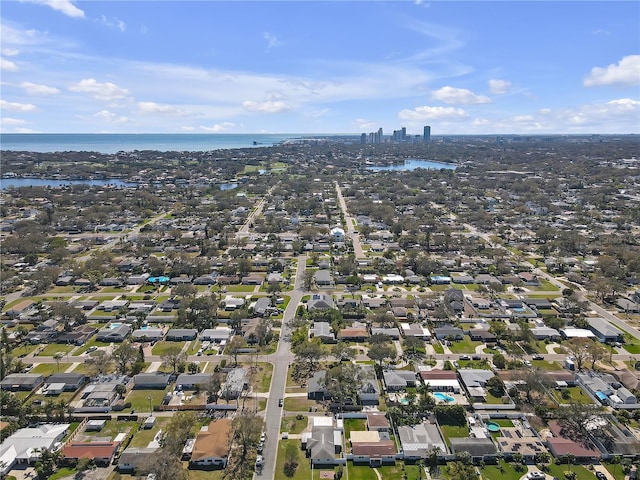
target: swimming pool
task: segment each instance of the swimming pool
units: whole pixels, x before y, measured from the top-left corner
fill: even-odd
[[[109,329],[115,329],[121,326],[123,324],[121,323],[110,323],[109,325]]]
[[[487,422],[486,423],[486,428],[491,432],[496,432],[500,431],[500,425],[494,422],[489,421]]]
[[[448,402],[452,402],[455,400],[454,397],[452,397],[443,393],[439,392],[437,392],[433,393],[433,395],[437,400],[442,401]]]

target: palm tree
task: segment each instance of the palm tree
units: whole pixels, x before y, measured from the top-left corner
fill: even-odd
[[[57,368],[57,372],[61,371],[60,370],[59,364],[64,355],[60,352],[57,352],[54,356],[54,358],[56,362]]]
[[[575,460],[575,456],[572,454],[567,454],[566,458],[567,460],[567,465],[568,471],[571,471],[571,465]]]

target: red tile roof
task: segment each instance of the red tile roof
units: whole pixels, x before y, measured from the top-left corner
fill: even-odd
[[[64,457],[73,459],[88,458],[111,458],[114,456],[119,445],[119,442],[93,442],[89,443],[70,443],[66,446],[64,448],[62,452]]]

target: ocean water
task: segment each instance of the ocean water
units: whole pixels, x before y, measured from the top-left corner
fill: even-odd
[[[16,134],[2,133],[0,137],[0,150],[42,152],[40,153],[71,151],[89,151],[110,154],[122,151],[128,152],[136,150],[175,151],[206,151],[222,149],[254,148],[274,145],[286,140],[315,136],[303,134]]]

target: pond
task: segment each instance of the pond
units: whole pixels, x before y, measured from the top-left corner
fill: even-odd
[[[411,171],[419,168],[428,169],[443,169],[456,170],[456,165],[454,164],[438,162],[428,160],[408,159],[402,163],[385,166],[375,166],[367,167],[367,170],[376,171]]]
[[[58,187],[72,185],[105,186],[109,185],[117,187],[135,187],[137,183],[125,182],[116,179],[94,180],[55,180],[35,178],[2,178],[0,181],[0,189],[5,189],[10,187],[14,187],[18,188],[23,187]]]

